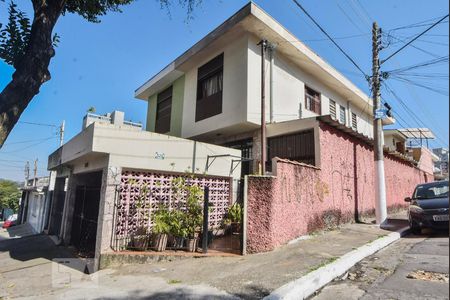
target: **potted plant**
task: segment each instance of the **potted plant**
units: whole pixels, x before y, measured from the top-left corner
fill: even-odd
[[[225,224],[229,224],[231,228],[232,233],[234,234],[241,233],[242,213],[242,208],[240,204],[236,203],[229,208],[225,222]]]
[[[177,209],[170,212],[170,232],[173,238],[173,248],[176,249],[183,249],[184,247],[185,241],[187,237],[187,229],[185,225],[186,221],[186,214],[184,211],[180,210]]]
[[[158,210],[153,214],[152,218],[154,224],[152,230],[154,242],[153,245],[155,251],[162,252],[166,250],[167,245],[168,235],[170,232],[170,211],[164,206],[160,206]]]
[[[185,222],[187,237],[187,245],[186,249],[190,252],[195,252],[197,249],[198,240],[199,232],[203,222],[203,209],[201,204],[203,197],[203,190],[197,185],[193,185],[186,188],[188,192],[186,202],[186,215]]]
[[[142,251],[143,251],[147,250],[149,241],[147,228],[143,226],[140,226],[131,236],[131,248],[135,250]]]

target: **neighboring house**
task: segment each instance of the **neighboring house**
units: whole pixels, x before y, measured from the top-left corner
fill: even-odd
[[[263,38],[275,47],[267,50],[266,105],[267,119],[271,126],[301,119],[310,119],[318,116],[329,115],[346,127],[369,137],[373,135],[373,108],[371,99],[363,92],[334,68],[299,40],[268,14],[254,4],[250,3],[188,50],[138,89],[135,94],[136,98],[148,101],[147,130],[241,149],[246,157],[255,159],[253,169],[257,166],[259,157],[259,130],[261,123],[261,50],[259,43]],[[284,151],[277,146],[287,142],[296,150],[284,154],[290,159],[310,162],[314,159],[303,149],[293,147],[296,140],[306,144],[312,142],[308,127],[304,133],[298,130],[288,130],[291,137],[287,137],[285,132],[276,130],[276,141],[274,133],[268,132],[269,163],[273,157]],[[252,166],[243,167],[251,172]],[[277,148],[275,152],[270,150],[272,146]]]
[[[435,163],[435,177],[438,179],[448,179],[449,175],[449,150],[446,148],[435,148],[437,149],[433,149],[433,153],[438,157],[438,159]]]
[[[72,245],[85,256],[99,258],[106,253],[126,248],[131,234],[142,226],[151,229],[151,214],[162,204],[175,206],[172,183],[181,177],[202,187],[210,187],[210,223],[216,225],[221,223],[228,208],[236,199],[241,170],[239,163],[241,151],[150,132],[142,131],[141,124],[125,121],[123,112],[116,111],[110,114],[102,116],[89,113],[83,120],[83,130],[59,149],[49,156],[48,169],[56,174],[48,233],[57,236],[66,244]],[[141,202],[145,203],[147,218],[139,217]]]
[[[47,223],[50,206],[50,199],[48,195],[50,181],[50,177],[41,177],[37,178],[34,178],[27,181],[22,189],[22,195],[18,218],[18,223],[23,224],[29,224],[35,233],[42,233],[44,230]]]
[[[396,151],[403,154],[406,154],[406,149],[407,145],[408,137],[399,130],[397,129],[390,129],[388,130],[384,130],[384,146],[390,150],[388,151]]]

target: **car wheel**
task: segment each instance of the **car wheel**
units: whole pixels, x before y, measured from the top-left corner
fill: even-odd
[[[422,231],[422,228],[414,223],[413,221],[410,221],[410,230],[413,234],[418,235],[420,235]]]
[[[420,235],[422,231],[423,230],[419,227],[411,227],[410,229],[412,233],[416,235]]]

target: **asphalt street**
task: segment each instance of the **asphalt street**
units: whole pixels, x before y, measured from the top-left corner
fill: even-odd
[[[357,299],[365,300],[386,299],[406,300],[417,299],[449,299],[449,232],[436,232],[428,231],[418,235],[409,235],[388,247],[362,261],[353,268],[342,278],[333,282],[318,293],[312,299],[316,300]]]

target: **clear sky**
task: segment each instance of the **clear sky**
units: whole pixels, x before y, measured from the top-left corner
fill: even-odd
[[[157,1],[140,0],[125,8],[123,13],[112,13],[102,18],[101,24],[90,24],[76,15],[66,15],[60,19],[56,31],[62,38],[50,67],[53,79],[44,85],[22,116],[20,121],[58,125],[66,120],[66,141],[80,131],[83,117],[89,107],[93,106],[102,114],[116,110],[126,111],[126,119],[145,123],[147,106],[145,102],[134,99],[134,90],[247,3],[247,0],[208,0],[196,9],[192,20],[187,22],[184,8],[173,6],[170,15],[165,10],[161,10]],[[318,0],[301,0],[302,4],[354,59],[366,73],[371,73],[371,22],[376,19],[386,34],[392,29],[443,16],[449,12],[448,0]],[[432,80],[423,81],[423,77],[411,78],[415,82],[445,90],[444,95],[392,79],[388,80],[389,85],[417,116],[440,137],[431,146],[448,146],[449,120],[448,78],[439,78],[435,75],[448,74],[448,64],[417,70],[415,77],[423,73],[434,75]],[[57,128],[20,123],[14,129],[0,153],[0,177],[23,181],[25,161],[38,159],[38,175],[46,175],[47,156],[58,148]],[[358,72],[290,0],[257,0],[259,5],[367,93],[368,85]],[[408,66],[448,55],[448,22],[437,27],[414,44],[417,48],[410,47],[382,66],[385,71]],[[386,57],[402,45],[397,39],[406,39],[422,31],[427,27],[413,27],[392,32],[391,45],[383,51],[382,57]],[[416,127],[420,126],[385,89],[383,95],[403,119],[403,124]],[[0,61],[0,90],[8,83],[12,74],[13,69]],[[6,5],[0,2],[0,22],[6,21]],[[28,1],[18,1],[26,11],[30,11]]]

